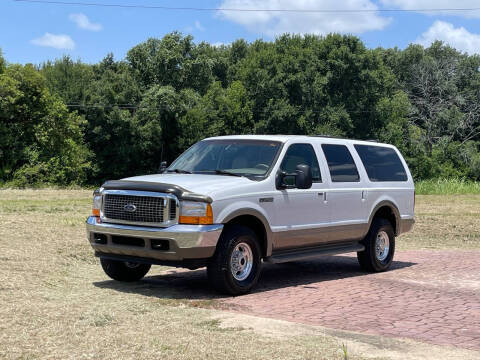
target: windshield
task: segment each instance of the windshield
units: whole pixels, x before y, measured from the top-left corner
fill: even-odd
[[[206,140],[197,143],[190,148],[174,161],[167,171],[168,172],[211,174],[254,177],[252,178],[263,178],[268,172],[281,146],[281,142],[256,140]]]

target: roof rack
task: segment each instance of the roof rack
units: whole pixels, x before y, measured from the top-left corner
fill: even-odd
[[[380,143],[380,141],[376,139],[366,139],[368,140],[355,139],[345,138],[337,136],[321,134],[316,134],[318,135],[309,135],[307,136],[314,137],[320,137],[344,140],[363,141],[376,143]]]
[[[318,134],[314,135],[310,135],[308,136],[315,137],[319,137],[330,138],[341,139],[340,137],[332,135],[322,134]]]

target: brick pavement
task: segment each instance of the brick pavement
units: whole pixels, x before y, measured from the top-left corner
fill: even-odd
[[[376,335],[408,338],[440,345],[451,345],[480,351],[480,251],[408,251],[397,253],[391,270],[385,273],[367,274],[360,272],[355,256],[339,256],[327,257],[311,262],[265,266],[258,288],[254,293],[239,297],[220,300],[232,310],[250,314]]]
[[[218,297],[209,287],[204,269],[195,271],[169,270],[155,276],[147,276],[143,282],[147,293],[152,296],[189,299],[214,299],[230,311],[303,323],[375,335],[410,338],[419,341],[441,345],[451,345],[474,350],[480,350],[480,250],[470,251],[451,250],[430,250],[397,252],[391,270],[385,273],[369,274],[361,272],[354,254],[324,257],[314,261],[264,266],[259,284],[253,293],[237,297]]]

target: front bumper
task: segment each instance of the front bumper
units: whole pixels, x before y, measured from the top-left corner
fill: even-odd
[[[86,222],[86,227],[88,240],[97,254],[127,256],[139,258],[145,258],[163,261],[180,261],[192,259],[206,259],[213,256],[219,238],[223,228],[223,224],[209,225],[174,225],[166,228],[162,228],[104,223],[96,217],[90,216]],[[167,246],[161,249],[154,246],[159,240]]]

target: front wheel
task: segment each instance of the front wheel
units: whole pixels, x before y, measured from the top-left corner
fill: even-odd
[[[239,225],[234,225],[226,228],[223,232],[214,255],[208,264],[207,269],[208,277],[211,284],[218,292],[234,295],[239,295],[247,293],[254,287],[258,280],[261,269],[261,251],[256,234],[250,228]]]
[[[147,264],[143,264],[131,262],[119,261],[102,258],[100,258],[101,265],[105,273],[111,278],[118,281],[126,282],[130,282],[137,281],[141,279],[147,274],[151,267],[151,265]]]
[[[387,270],[392,263],[395,250],[395,236],[392,225],[388,220],[381,218],[374,218],[369,231],[363,242],[365,250],[357,253],[358,260],[363,270],[370,272],[381,272]]]

